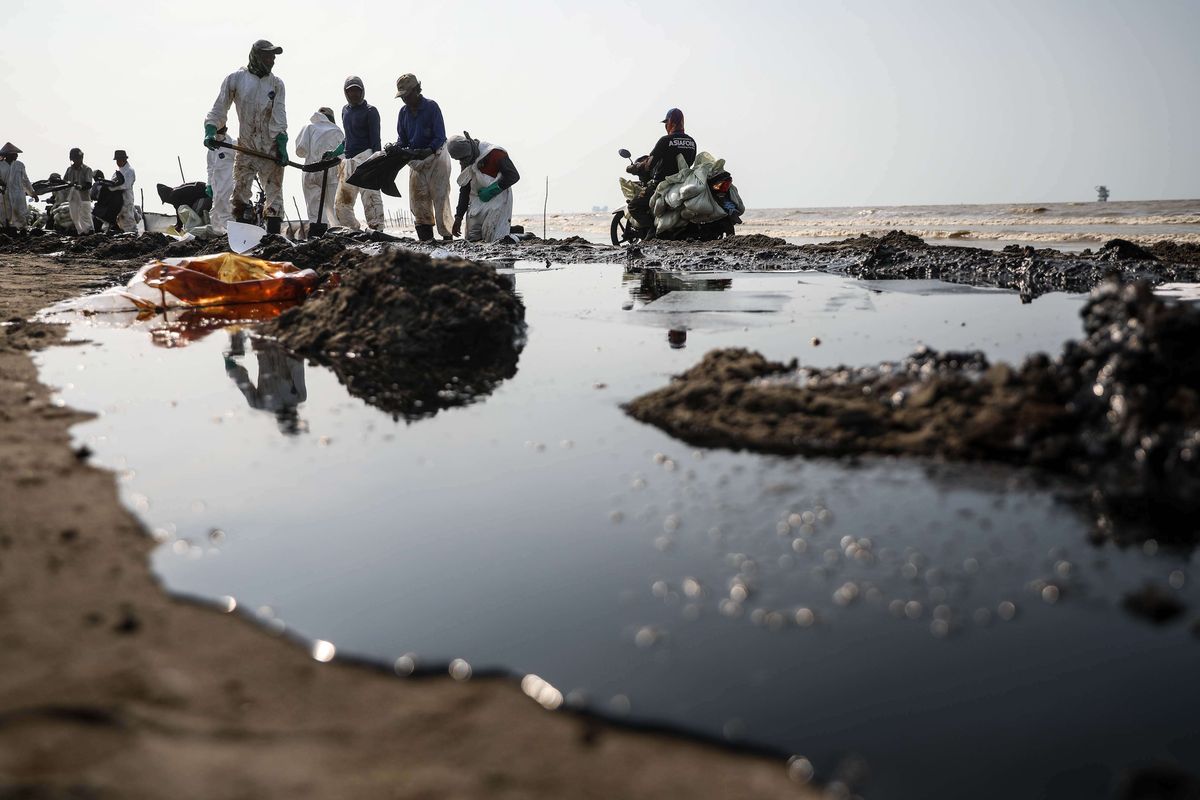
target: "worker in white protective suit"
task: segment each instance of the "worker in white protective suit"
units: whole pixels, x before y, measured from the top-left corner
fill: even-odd
[[[344,93],[347,103],[342,110],[342,126],[346,135],[342,150],[343,159],[339,167],[339,183],[336,200],[337,220],[340,225],[356,230],[361,229],[355,214],[356,200],[361,197],[367,224],[370,229],[382,231],[386,222],[381,192],[354,186],[347,182],[359,166],[382,149],[381,140],[381,124],[378,110],[365,99],[364,83],[357,75],[349,75],[344,82]]]
[[[232,218],[232,198],[234,186],[233,174],[234,162],[234,151],[222,148],[212,148],[207,153],[207,169],[208,189],[213,205],[210,215],[210,224],[216,233],[225,233],[227,224]],[[229,136],[227,126],[215,130],[214,141],[237,145],[237,140],[233,137]]]
[[[205,121],[205,145],[211,149],[217,146],[215,136],[217,129],[226,126],[230,105],[236,108],[239,124],[238,138],[240,146],[274,156],[274,161],[238,152],[234,161],[234,186],[232,209],[235,220],[248,222],[247,211],[252,210],[251,197],[253,182],[257,176],[264,192],[264,214],[268,233],[279,233],[282,226],[283,199],[282,194],[283,169],[288,161],[284,82],[272,73],[276,57],[283,50],[266,40],[258,40],[251,47],[248,65],[227,76],[222,83],[217,97]]]
[[[449,137],[446,148],[450,156],[460,162],[461,170],[458,179],[460,189],[453,230],[455,236],[463,235],[467,241],[493,243],[509,235],[513,203],[512,185],[520,180],[520,176],[507,151],[497,145],[471,138],[469,133]],[[466,223],[465,232],[463,228],[464,218]]]
[[[421,156],[407,163],[410,170],[409,192],[410,209],[413,215],[418,239],[422,241],[433,241],[435,223],[438,232],[446,241],[452,238],[451,210],[449,201],[451,163],[449,154],[445,149],[446,137],[443,115],[437,103],[423,96],[420,82],[414,74],[403,74],[396,81],[396,97],[401,98],[404,104],[399,113],[397,125],[398,141],[392,146],[411,149]]]
[[[340,154],[345,137],[334,121],[333,110],[323,106],[311,116],[309,123],[299,133],[296,144],[296,155],[305,159],[305,164],[319,163]],[[303,193],[306,201],[308,222],[320,222],[327,225],[336,224],[336,197],[338,188],[337,167],[317,172],[304,172],[302,180]]]
[[[63,174],[63,180],[71,184],[67,199],[71,221],[76,235],[87,235],[94,232],[90,191],[93,184],[93,170],[83,162],[84,152],[79,148],[72,148],[69,153],[71,163]]]
[[[8,141],[0,150],[0,228],[15,228],[21,231],[25,230],[28,224],[28,199],[37,199],[23,163],[17,159],[17,155],[23,151]]]
[[[117,165],[117,169],[113,177],[111,191],[120,191],[122,203],[117,219],[116,227],[122,232],[136,232],[137,228],[134,194],[133,188],[137,175],[129,163],[126,151],[117,149],[114,153],[114,160]]]

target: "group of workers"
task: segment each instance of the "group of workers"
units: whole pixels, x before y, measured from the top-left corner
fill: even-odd
[[[52,173],[46,183],[52,189],[50,217],[53,226],[54,209],[67,208],[69,213],[69,225],[57,226],[79,235],[107,230],[113,233],[136,231],[136,218],[133,187],[137,177],[124,150],[115,150],[114,157],[117,167],[110,179],[101,171],[92,169],[83,163],[84,152],[76,147],[69,151],[70,165],[61,173]],[[0,150],[0,227],[22,231],[30,225],[28,199],[39,200],[39,194],[29,179],[24,165],[17,157],[23,150],[8,142]]]
[[[333,167],[304,173],[302,182],[309,220],[361,229],[355,211],[360,199],[369,229],[382,230],[385,224],[382,198],[378,190],[360,188],[348,182],[358,168],[378,153],[399,148],[409,151],[409,203],[419,240],[450,239],[459,234],[472,241],[496,241],[509,234],[512,208],[512,187],[521,177],[506,150],[466,134],[447,136],[440,105],[424,95],[417,76],[405,73],[396,80],[396,95],[403,103],[397,118],[397,141],[385,146],[382,142],[379,110],[366,101],[364,81],[354,74],[346,78],[340,128],[332,108],[320,107],[295,139],[295,153],[309,165],[337,161],[335,176]],[[226,76],[205,122],[204,144],[209,150],[209,184],[213,197],[212,226],[221,231],[229,220],[254,221],[250,190],[256,178],[264,191],[263,220],[269,234],[281,231],[283,210],[282,184],[284,168],[289,162],[284,82],[273,73],[276,57],[284,51],[265,39],[252,44],[247,65]],[[452,212],[450,203],[451,158],[460,163],[458,204]],[[228,115],[232,105],[238,119],[238,139],[229,136]]]
[[[381,191],[356,187],[348,181],[367,160],[400,147],[409,154],[409,203],[419,241],[462,236],[469,241],[494,242],[509,235],[513,202],[511,187],[521,178],[506,149],[463,133],[447,136],[440,105],[423,95],[421,82],[411,73],[397,78],[395,95],[403,104],[398,113],[396,142],[382,145],[379,109],[367,102],[363,80],[354,74],[346,78],[340,128],[332,108],[320,107],[301,130],[295,144],[296,154],[308,164],[329,164],[324,170],[304,171],[302,183],[309,221],[361,229],[354,210],[360,199],[369,229],[383,230],[385,221]],[[213,201],[210,218],[213,230],[224,233],[229,221],[260,222],[250,197],[255,179],[264,193],[261,215],[268,233],[280,233],[284,208],[282,190],[284,167],[290,163],[284,82],[272,71],[282,48],[260,39],[250,48],[247,65],[226,76],[204,124],[204,144],[208,150],[208,193]],[[110,230],[135,231],[133,192],[135,174],[123,149],[114,154],[118,169],[110,180],[83,164],[83,152],[76,148],[70,152],[71,164],[61,178],[75,232],[84,235],[108,223]],[[0,150],[0,226],[23,228],[27,223],[26,197],[37,197],[16,154],[22,152],[10,143]],[[671,108],[663,122],[667,130],[640,168],[647,172],[651,185],[677,170],[677,155],[693,164],[697,144],[684,130],[683,112]],[[451,159],[460,164],[458,201],[452,212],[450,202]],[[227,117],[232,106],[238,114],[238,138],[230,136]],[[631,210],[648,211],[649,194],[631,203]]]

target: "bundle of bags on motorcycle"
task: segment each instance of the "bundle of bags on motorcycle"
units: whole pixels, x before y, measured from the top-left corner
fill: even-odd
[[[728,210],[720,205],[708,188],[711,177],[724,171],[726,160],[717,158],[706,152],[702,152],[697,155],[693,164],[688,166],[682,155],[677,156],[678,172],[662,180],[656,188],[650,202],[650,208],[655,218],[655,230],[659,236],[691,223],[702,224],[716,221],[729,215]],[[621,177],[620,184],[627,202],[633,200],[640,192],[643,184]],[[739,215],[745,213],[745,206],[735,186],[730,185],[729,198],[736,206]]]

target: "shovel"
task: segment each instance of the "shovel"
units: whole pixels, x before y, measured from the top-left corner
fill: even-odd
[[[311,239],[318,238],[325,234],[329,225],[323,222],[324,205],[328,183],[328,169],[331,167],[327,167],[323,172],[321,189],[317,221],[309,223],[307,239]],[[335,164],[338,159],[334,159]]]
[[[305,172],[315,172],[324,171],[336,166],[339,159],[333,158],[328,160],[307,164],[302,164],[288,160],[285,165],[299,169]],[[237,152],[278,163],[278,157],[230,143],[221,141],[213,142],[217,147],[229,149]]]

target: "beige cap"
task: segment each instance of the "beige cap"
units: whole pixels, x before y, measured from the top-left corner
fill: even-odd
[[[407,73],[402,75],[397,79],[396,84],[397,91],[395,97],[402,97],[416,90],[420,90],[420,83],[417,77],[411,73]]]

